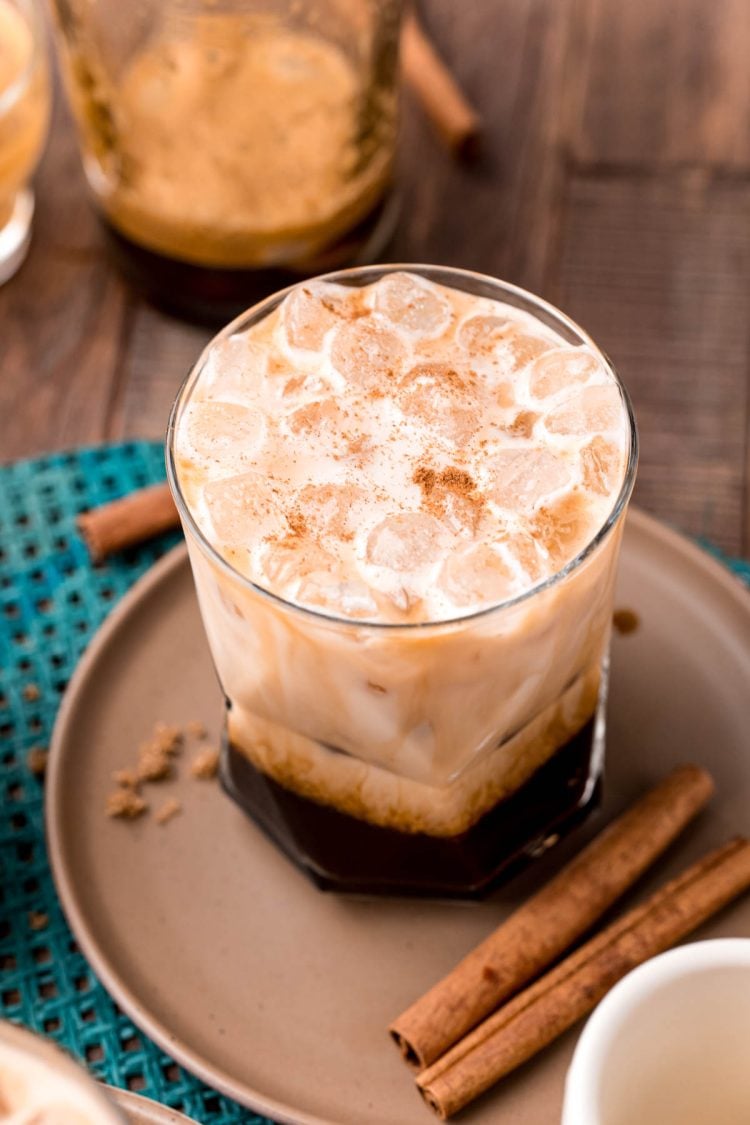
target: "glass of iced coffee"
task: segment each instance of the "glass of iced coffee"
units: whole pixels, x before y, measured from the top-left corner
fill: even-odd
[[[390,191],[396,130],[398,29],[402,0],[175,0],[54,0],[67,87],[78,124],[86,175],[119,261],[136,284],[159,302],[195,316],[224,321],[254,301],[297,278],[377,255],[392,228],[395,212]]]
[[[50,85],[46,42],[41,7],[35,0],[0,0],[0,284],[10,279],[24,261],[30,244],[34,206],[34,195],[30,183],[43,149],[50,111]]]
[[[20,1125],[125,1125],[124,1117],[108,1098],[103,1087],[88,1076],[84,1069],[52,1042],[8,1022],[0,1021],[0,1116],[5,1121],[16,1122]]]
[[[183,523],[205,628],[228,705],[222,772],[225,788],[320,886],[353,890],[472,896],[484,893],[511,870],[551,845],[594,801],[603,761],[607,659],[618,548],[636,466],[636,432],[628,397],[607,359],[580,328],[548,304],[512,286],[462,270],[383,266],[345,271],[293,287],[259,304],[220,333],[202,355],[178,395],[169,426],[167,458],[170,481]]]

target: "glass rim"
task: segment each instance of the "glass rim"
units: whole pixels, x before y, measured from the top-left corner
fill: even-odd
[[[480,284],[514,296],[532,309],[541,310],[592,349],[611,376],[621,396],[629,426],[629,447],[623,482],[606,519],[578,553],[556,572],[518,594],[467,613],[436,620],[403,622],[341,616],[288,600],[244,575],[219,553],[200,528],[183,494],[177,474],[174,447],[178,416],[187,392],[217,343],[231,336],[250,321],[257,322],[279,305],[304,279],[275,292],[238,315],[207,343],[181,383],[170,411],[165,446],[167,480],[183,526],[188,528],[205,555],[234,581],[281,608],[320,623],[334,624],[356,630],[415,632],[459,627],[515,607],[555,587],[580,568],[609,536],[626,507],[633,490],[638,461],[638,435],[631,399],[614,366],[606,355],[577,323],[550,303],[518,286],[472,270],[421,263],[379,263],[336,270],[305,280],[341,283],[397,272],[409,272],[449,285],[451,278]]]
[[[46,34],[39,0],[12,0],[11,6],[21,13],[30,30],[32,38],[32,51],[24,69],[10,85],[0,93],[0,117],[11,111],[15,105],[21,98],[31,82],[35,71],[47,49]]]

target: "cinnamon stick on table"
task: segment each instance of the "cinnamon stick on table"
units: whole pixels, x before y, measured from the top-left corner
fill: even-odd
[[[478,148],[480,132],[480,119],[429,40],[414,13],[410,12],[404,20],[400,42],[403,73],[405,80],[412,88],[439,134],[451,151],[460,156],[474,156]]]
[[[397,1018],[389,1029],[407,1061],[422,1067],[429,1065],[465,1034],[572,945],[612,905],[661,854],[709,800],[715,788],[708,772],[689,764],[675,770],[589,843],[558,875],[518,909],[451,972]]]
[[[76,524],[88,546],[93,562],[98,562],[117,551],[179,525],[179,517],[167,484],[160,484],[134,492],[127,496],[101,506],[79,516]]]
[[[453,1115],[503,1077],[537,1053],[594,1008],[607,991],[631,969],[673,945],[750,886],[750,842],[739,837],[712,852],[660,889],[642,905],[630,911],[494,1014],[433,1065],[416,1077],[418,1087],[427,1104],[443,1119]]]

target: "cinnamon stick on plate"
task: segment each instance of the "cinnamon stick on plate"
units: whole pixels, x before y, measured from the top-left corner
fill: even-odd
[[[750,842],[739,837],[713,851],[654,894],[646,902],[624,915],[485,1021],[433,1065],[417,1076],[417,1085],[428,1105],[445,1120],[554,1040],[593,1008],[608,990],[631,969],[673,945],[750,886]]]
[[[424,32],[413,10],[406,17],[403,24],[400,43],[403,74],[407,83],[411,86],[437,131],[453,154],[468,157],[474,156],[478,148],[480,132],[480,119]]]
[[[115,552],[165,531],[179,526],[179,517],[167,484],[160,484],[134,492],[127,496],[96,508],[79,516],[76,524],[88,546],[93,562],[98,562]]]
[[[707,803],[715,788],[707,771],[688,764],[673,771],[585,847],[560,873],[523,905],[442,980],[398,1017],[389,1029],[407,1061],[421,1067],[429,1065],[496,1008],[570,947],[645,871]]]

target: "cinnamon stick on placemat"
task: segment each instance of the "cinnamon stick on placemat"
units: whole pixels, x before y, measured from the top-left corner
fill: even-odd
[[[98,562],[117,551],[180,525],[179,518],[168,484],[160,484],[134,492],[127,496],[93,509],[79,516],[77,525],[87,545],[93,561]]]
[[[750,886],[750,843],[739,837],[713,851],[654,894],[644,904],[627,913],[485,1021],[432,1066],[417,1076],[417,1086],[428,1105],[444,1120],[458,1111],[503,1077],[539,1052],[595,1007],[599,1001],[628,971],[676,943]]]
[[[515,912],[450,973],[396,1019],[389,1029],[407,1061],[422,1067],[429,1065],[492,1011],[568,949],[610,907],[663,852],[709,800],[715,788],[707,771],[688,764],[675,770],[595,838],[560,873]]]
[[[478,149],[480,130],[480,119],[435,49],[412,11],[404,19],[400,43],[404,78],[412,88],[443,141],[454,154],[466,157],[474,156]]]

